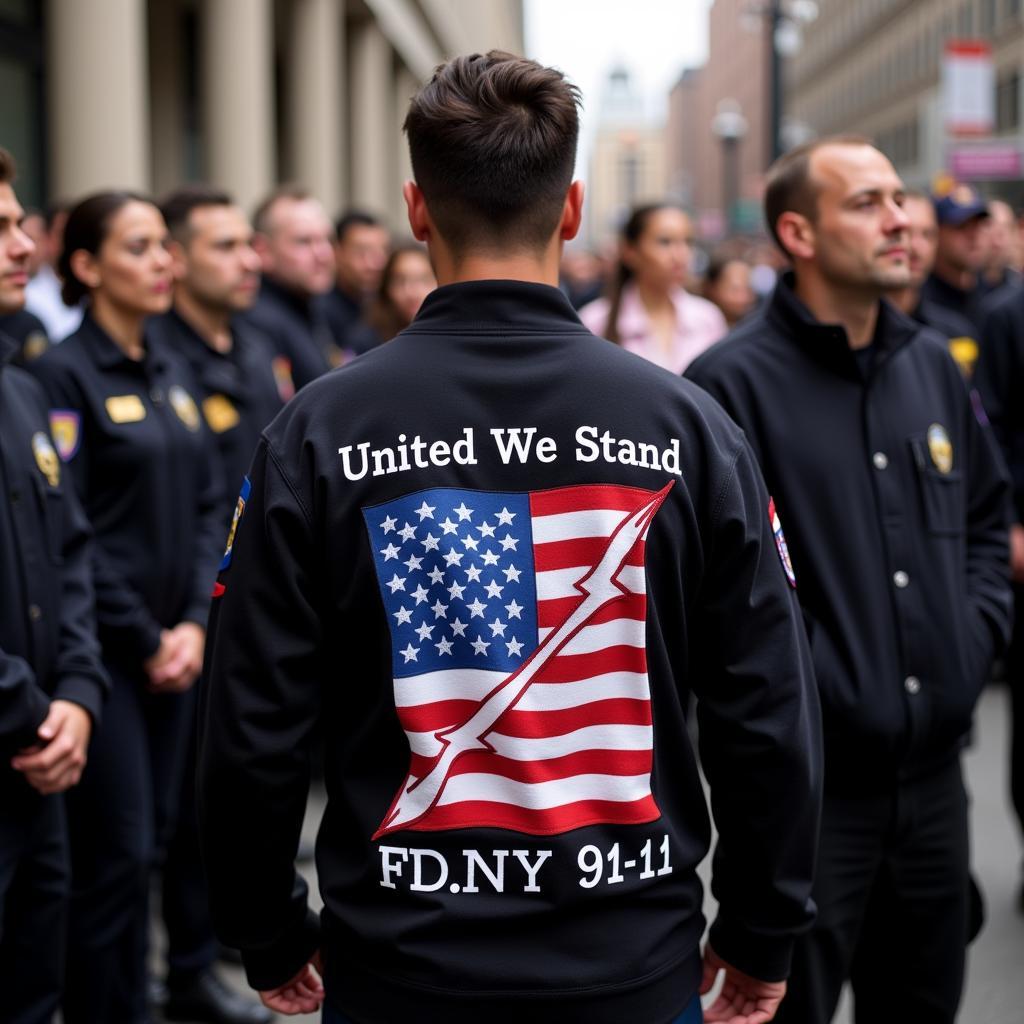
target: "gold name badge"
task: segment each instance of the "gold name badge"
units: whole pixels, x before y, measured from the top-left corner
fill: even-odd
[[[140,397],[134,394],[118,396],[113,396],[106,399],[105,404],[106,411],[112,422],[120,424],[142,421],[146,416],[146,409]]]
[[[211,430],[217,433],[223,433],[237,425],[240,418],[237,409],[227,397],[221,394],[213,394],[204,399],[202,403],[203,414]]]

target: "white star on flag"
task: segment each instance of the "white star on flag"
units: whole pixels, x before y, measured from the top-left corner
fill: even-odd
[[[509,618],[521,619],[521,612],[525,609],[513,599],[509,604],[505,606]]]
[[[398,534],[406,541],[414,538],[416,527],[412,526],[407,521],[404,525],[403,529],[399,530]]]
[[[518,641],[514,636],[511,640],[505,643],[509,656],[520,656],[524,645]]]
[[[460,522],[470,520],[474,510],[468,508],[463,501],[459,506],[453,510],[458,514]]]
[[[414,648],[410,642],[405,649],[399,652],[405,657],[405,663],[409,663],[411,661],[416,661],[419,652],[418,648]]]
[[[496,514],[499,525],[512,525],[512,522],[515,517],[516,513],[509,512],[509,510],[504,506],[501,511]]]
[[[467,624],[462,623],[458,617],[450,624],[454,635],[463,637],[467,636],[465,632]]]
[[[518,540],[508,535],[506,535],[500,542],[503,551],[516,550],[516,545],[518,544]]]
[[[452,600],[461,599],[466,588],[458,583],[453,582],[448,589],[448,592]]]
[[[446,617],[448,605],[442,604],[439,598],[432,607],[431,609],[434,613],[436,618]]]
[[[457,533],[458,529],[457,524],[451,521],[450,517],[446,517],[446,519],[439,524],[442,528],[445,535],[450,534]]]
[[[496,618],[493,622],[488,624],[492,632],[492,636],[496,636],[500,635],[504,638],[504,632],[508,625]]]
[[[483,617],[483,614],[486,609],[486,604],[480,602],[479,598],[475,598],[473,603],[469,604],[467,606],[471,613],[471,617]]]
[[[459,565],[463,557],[463,553],[451,549],[448,553],[444,555],[444,560],[448,566]]]
[[[438,584],[443,582],[445,578],[444,572],[439,566],[435,566],[428,575],[429,578],[433,584]]]
[[[397,612],[393,613],[399,625],[411,623],[412,612],[403,606],[402,605]]]
[[[390,517],[386,517],[384,521],[380,524],[380,528],[384,531],[385,535],[396,529],[397,523],[397,519]]]
[[[452,641],[442,638],[437,644],[433,645],[438,649],[439,655],[451,655],[453,645]]]
[[[394,544],[389,544],[386,548],[380,549],[380,553],[384,556],[385,561],[397,558],[400,552],[400,548],[395,546]]]
[[[393,577],[387,584],[393,594],[399,590],[405,590],[405,578],[399,578],[396,573]]]
[[[422,542],[425,551],[434,550],[439,550],[439,540],[429,533]]]
[[[490,645],[490,642],[484,641],[482,637],[478,634],[476,640],[472,642],[472,646],[476,655],[484,655]]]
[[[433,516],[436,506],[428,506],[425,500],[424,500],[420,507],[416,512],[420,517],[421,522],[426,518],[434,518]]]
[[[434,627],[428,625],[424,620],[421,625],[414,630],[421,640],[427,640],[431,638]]]
[[[419,584],[411,596],[415,598],[417,605],[426,602],[428,595],[428,591]]]
[[[480,582],[480,577],[481,569],[474,564],[472,564],[465,570],[468,582]]]
[[[461,538],[461,541],[467,549],[471,549],[476,550],[478,546],[479,542],[477,539],[471,536]]]
[[[485,590],[489,598],[500,598],[504,588],[492,580],[485,585]]]
[[[519,582],[521,575],[521,571],[513,565],[511,565],[502,570],[508,583]]]
[[[486,566],[492,566],[498,564],[500,560],[500,556],[492,551],[488,550],[481,555],[483,561]]]
[[[496,531],[496,527],[485,522],[476,527],[481,533],[483,538],[484,537],[494,538]]]
[[[403,563],[411,573],[421,568],[423,559],[412,554],[408,560]]]

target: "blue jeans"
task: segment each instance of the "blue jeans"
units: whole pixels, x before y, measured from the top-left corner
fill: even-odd
[[[702,1024],[703,1018],[699,996],[695,997],[681,1015],[670,1024]],[[323,1024],[353,1024],[349,1019],[325,1004],[323,1011]]]

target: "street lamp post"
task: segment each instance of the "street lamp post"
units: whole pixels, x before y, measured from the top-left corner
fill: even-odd
[[[742,115],[740,104],[735,99],[727,98],[718,102],[711,126],[712,132],[722,143],[724,204],[729,235],[738,233],[739,177],[739,143],[746,133],[748,126],[747,119]]]

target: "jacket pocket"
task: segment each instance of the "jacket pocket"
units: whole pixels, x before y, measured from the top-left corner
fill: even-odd
[[[965,527],[965,511],[962,476],[959,470],[939,471],[935,466],[930,454],[927,440],[923,435],[909,439],[916,473],[924,523],[929,533],[936,536],[957,536],[963,534]]]

